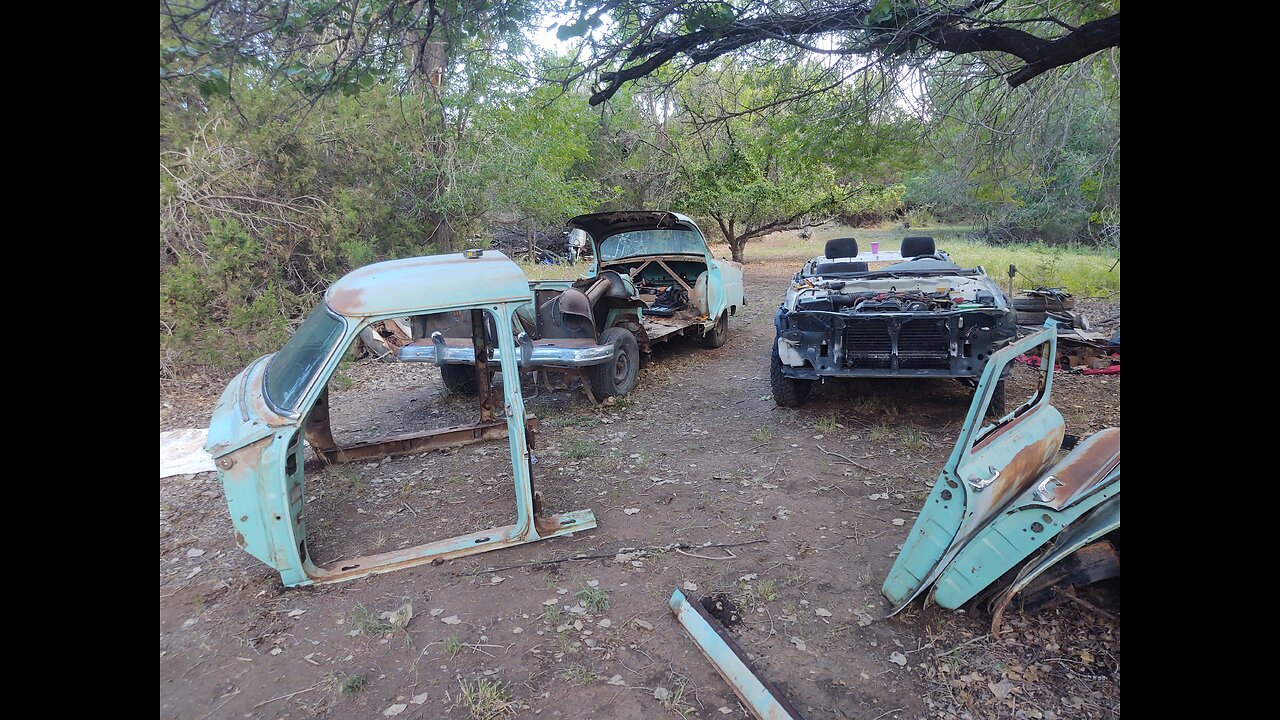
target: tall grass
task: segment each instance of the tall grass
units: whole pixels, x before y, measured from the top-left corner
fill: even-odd
[[[822,253],[827,240],[837,237],[856,237],[863,252],[870,250],[872,241],[879,242],[881,250],[898,251],[903,237],[914,235],[930,235],[936,238],[938,249],[948,251],[957,263],[966,267],[981,266],[1005,288],[1008,266],[1013,263],[1018,269],[1014,290],[1030,289],[1039,286],[1060,287],[1082,296],[1106,295],[1120,290],[1119,255],[1115,251],[1090,247],[1031,244],[992,245],[972,238],[976,228],[964,226],[939,226],[904,229],[869,229],[828,225],[810,229],[810,237],[803,240],[795,230],[777,233],[747,244],[746,261],[784,261],[799,264]],[[727,245],[712,245],[716,257],[728,257]]]
[[[914,235],[930,235],[936,238],[938,249],[948,251],[957,263],[965,267],[982,266],[1003,288],[1007,287],[1007,273],[1010,263],[1019,268],[1014,284],[1016,290],[1032,289],[1037,286],[1061,287],[1080,296],[1102,296],[1120,291],[1119,254],[1113,250],[1079,246],[1052,246],[1037,244],[992,245],[972,238],[977,229],[969,226],[938,226],[903,229],[899,228],[877,229],[851,228],[838,225],[826,225],[810,229],[810,238],[802,239],[796,231],[779,232],[748,243],[746,250],[747,261],[788,262],[796,265],[823,253],[826,240],[838,237],[856,237],[863,251],[870,250],[872,241],[879,242],[883,251],[898,251],[903,237]],[[588,265],[544,265],[517,261],[530,280],[578,279],[586,273]],[[713,244],[711,248],[715,257],[728,258],[730,254],[727,244]]]

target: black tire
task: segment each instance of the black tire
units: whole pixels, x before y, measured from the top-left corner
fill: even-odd
[[[1017,325],[1040,326],[1044,324],[1047,314],[1043,311],[1017,311]]]
[[[624,328],[614,327],[605,330],[600,337],[600,344],[613,344],[615,348],[613,361],[590,367],[588,376],[592,391],[598,401],[607,397],[624,396],[633,390],[638,381],[639,359],[639,351],[637,342],[633,334]]]
[[[903,258],[922,256],[931,256],[936,254],[936,245],[933,237],[927,236],[913,236],[911,237],[906,237],[902,240],[900,253]]]
[[[721,314],[711,329],[704,332],[702,339],[702,343],[704,347],[713,349],[723,346],[727,340],[728,330],[728,312],[727,310]]]
[[[478,395],[478,389],[476,381],[476,371],[473,365],[446,364],[440,367],[442,381],[446,389],[450,394],[469,395]]]
[[[1039,295],[1025,295],[1021,296],[1015,296],[1010,303],[1014,310],[1028,312],[1063,311],[1075,309],[1074,297],[1059,297]],[[1043,318],[1039,321],[1043,323]]]
[[[782,363],[777,348],[777,343],[775,339],[771,362],[770,375],[771,390],[776,404],[781,407],[794,408],[803,405],[812,390],[813,381],[800,380],[783,375],[782,370]]]
[[[997,383],[989,403],[987,407],[986,416],[992,418],[999,418],[1004,416],[1007,412],[1006,405],[1006,380],[1000,379]]]

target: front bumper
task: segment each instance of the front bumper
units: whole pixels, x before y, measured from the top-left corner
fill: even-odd
[[[612,361],[614,357],[614,345],[581,345],[561,346],[546,344],[554,341],[539,341],[528,353],[522,352],[518,362],[519,367],[584,367],[597,365]],[[451,344],[446,340],[437,340],[408,345],[400,349],[399,358],[401,362],[433,362],[437,364],[455,364],[470,365],[475,363],[475,351],[472,345]],[[499,348],[490,348],[488,362],[502,364],[501,354]]]
[[[1011,341],[1016,335],[1015,321],[1000,309],[978,311],[920,312],[853,314],[819,311],[779,312],[777,344],[784,376],[812,380],[824,377],[929,377],[976,378],[981,374],[991,354]]]

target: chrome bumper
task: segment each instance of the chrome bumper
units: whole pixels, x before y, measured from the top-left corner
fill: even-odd
[[[612,361],[614,354],[614,344],[576,348],[566,348],[546,346],[518,347],[521,355],[518,363],[520,367],[581,367],[597,365]],[[430,346],[405,346],[399,352],[399,361],[404,362],[433,362],[437,364],[475,364],[474,347],[462,347],[448,346],[441,342],[435,342]],[[490,348],[488,362],[501,364],[501,354],[498,348]]]

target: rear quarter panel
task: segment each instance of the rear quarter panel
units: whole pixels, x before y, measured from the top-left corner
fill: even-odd
[[[741,308],[744,303],[744,285],[742,264],[731,261],[709,258],[708,264],[711,288],[711,298],[713,305],[710,314],[713,320],[722,312],[730,308]]]

